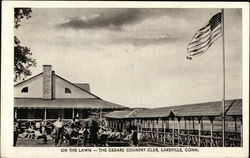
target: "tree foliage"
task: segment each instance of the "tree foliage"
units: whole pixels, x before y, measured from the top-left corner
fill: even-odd
[[[21,46],[20,41],[15,35],[14,38],[14,72],[15,76],[14,81],[16,81],[19,79],[23,79],[27,76],[29,76],[32,74],[30,70],[28,69],[32,66],[36,66],[36,63],[35,59],[32,58],[32,53],[29,48],[25,46]],[[30,14],[32,12],[31,8],[15,8],[14,11],[14,18],[15,26],[13,26],[17,29],[20,25],[21,20],[26,17],[26,19],[29,19],[31,17]]]
[[[21,20],[24,18],[29,19],[31,17],[30,13],[32,12],[31,8],[14,8],[14,16],[15,28],[18,28],[20,25]]]

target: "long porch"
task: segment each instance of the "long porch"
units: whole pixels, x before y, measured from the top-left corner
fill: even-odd
[[[153,142],[168,146],[178,146],[182,147],[186,146],[209,147],[218,147],[222,146],[222,122],[221,118],[217,117],[175,117],[173,118],[147,118],[130,120],[112,119],[108,119],[108,126],[115,129],[124,130],[130,126],[136,126],[139,133],[141,133],[141,138],[145,141]],[[241,116],[235,116],[231,118],[228,116],[226,122],[225,127],[225,146],[242,146],[242,120]]]
[[[139,112],[131,117],[130,115],[135,112],[132,111],[123,113],[119,112],[112,112],[106,115],[106,119],[107,119],[111,128],[119,129],[130,126],[137,126],[137,130],[141,135],[142,140],[165,146],[186,146],[209,147],[219,147],[223,146],[223,137],[222,132],[223,124],[223,120],[221,116],[221,109],[220,102],[211,102],[209,103],[204,103],[176,106],[154,109],[147,109]],[[241,147],[243,146],[242,109],[242,100],[238,99],[239,100],[230,100],[226,101],[225,122],[225,137],[224,146]]]

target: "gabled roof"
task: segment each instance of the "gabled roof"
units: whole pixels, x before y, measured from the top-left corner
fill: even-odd
[[[117,104],[112,103],[98,98],[62,98],[49,100],[45,100],[40,98],[15,98],[14,101],[14,107],[19,108],[27,108],[31,109],[38,108],[59,109],[68,109],[72,108],[79,109],[126,109],[127,107]]]
[[[97,98],[101,98],[97,96],[90,92],[89,84],[75,84],[69,81],[58,75],[54,73],[53,74],[53,75],[61,79],[77,88],[82,90],[83,91],[84,91],[93,96]],[[18,83],[14,85],[14,87],[22,84],[27,82],[28,81],[29,81],[40,76],[41,75],[43,75],[43,71],[42,73],[40,73],[28,79]]]
[[[90,92],[90,88],[89,84],[73,84],[73,83],[54,73],[55,72],[51,70],[53,77],[58,78],[66,83],[71,85],[81,91],[83,91],[87,93],[92,96],[89,98],[54,98],[47,100],[46,100],[39,96],[39,98],[30,98],[32,97],[26,98],[19,98],[15,97],[14,102],[14,106],[18,108],[48,108],[65,109],[69,108],[90,109],[126,109],[127,107],[117,104],[113,103],[103,100],[99,97]],[[29,81],[38,77],[42,77],[40,76],[43,75],[43,72],[30,78],[15,85],[16,86],[21,85]]]
[[[35,78],[38,77],[44,73],[40,73],[26,80],[20,82],[14,85],[14,87],[22,84]]]

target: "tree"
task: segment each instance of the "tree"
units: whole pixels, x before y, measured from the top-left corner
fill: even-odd
[[[32,53],[29,48],[25,46],[21,46],[20,41],[15,35],[14,37],[14,72],[15,76],[14,80],[15,82],[19,79],[23,79],[27,76],[29,76],[32,74],[29,68],[32,66],[36,66],[36,62],[35,59],[32,58]],[[20,25],[21,20],[24,18],[28,19],[31,17],[30,13],[32,12],[31,8],[15,8],[14,11],[14,17],[15,29],[19,29],[18,28]]]

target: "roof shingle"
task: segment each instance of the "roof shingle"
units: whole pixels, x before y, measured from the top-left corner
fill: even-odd
[[[14,101],[14,106],[18,108],[47,108],[66,109],[72,108],[85,109],[126,109],[127,107],[117,104],[113,103],[97,98],[61,98],[49,100],[45,100],[40,98],[15,98]]]

